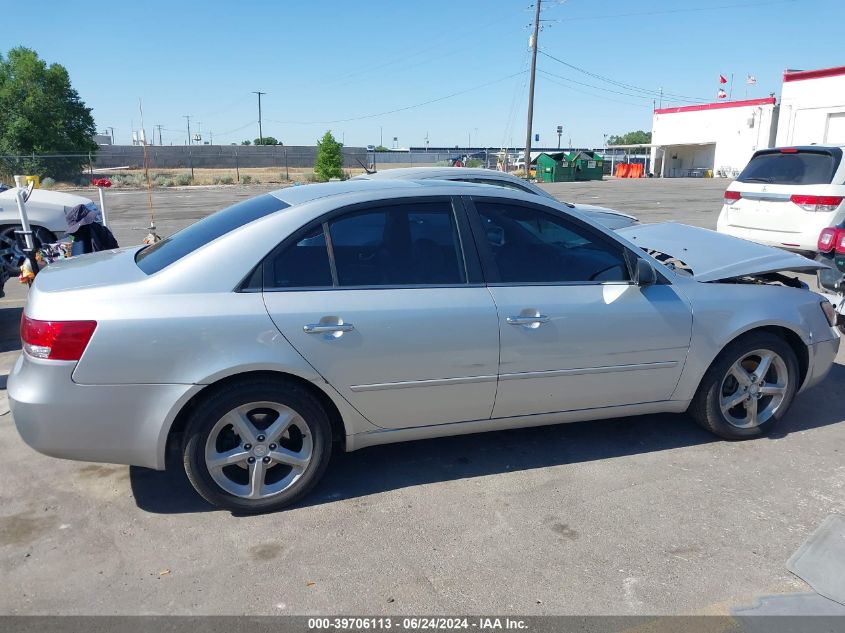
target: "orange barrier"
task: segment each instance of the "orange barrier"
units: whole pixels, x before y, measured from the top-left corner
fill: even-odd
[[[616,166],[616,171],[615,176],[618,178],[641,178],[643,175],[643,164],[636,164],[622,163]]]

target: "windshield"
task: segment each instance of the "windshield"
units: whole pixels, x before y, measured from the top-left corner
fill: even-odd
[[[239,203],[217,212],[193,224],[165,239],[136,253],[136,264],[147,274],[153,274],[159,271],[206,244],[239,227],[287,207],[291,206],[268,193]]]
[[[839,148],[820,148],[818,149],[804,149],[789,151],[778,149],[762,151],[756,154],[737,178],[738,182],[797,185],[830,184],[843,154]]]

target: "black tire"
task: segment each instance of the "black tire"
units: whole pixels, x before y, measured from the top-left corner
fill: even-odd
[[[183,465],[188,478],[199,494],[211,504],[239,514],[253,514],[277,511],[296,502],[308,493],[322,477],[330,461],[332,435],[329,420],[320,402],[306,390],[291,382],[266,378],[251,378],[214,390],[195,408],[188,419],[182,445]],[[257,402],[273,402],[293,410],[307,427],[312,444],[310,461],[299,478],[286,489],[265,498],[248,499],[229,492],[216,482],[207,465],[205,455],[210,433],[224,416],[238,407]]]
[[[795,353],[788,343],[777,335],[767,332],[753,332],[732,342],[719,354],[705,374],[689,408],[688,412],[702,427],[720,437],[729,440],[742,440],[760,437],[770,433],[784,415],[790,406],[798,387],[799,372],[798,363]],[[732,365],[756,350],[768,350],[778,355],[784,362],[788,377],[788,381],[782,401],[768,419],[758,425],[746,428],[741,428],[729,422],[720,405],[720,399],[724,381]]]
[[[23,254],[22,249],[18,248],[15,233],[16,230],[22,230],[22,225],[1,225],[0,231],[0,262],[10,276],[17,276],[20,272],[20,266],[23,261]],[[37,250],[41,245],[56,242],[57,238],[51,231],[39,226],[32,225],[34,245]]]

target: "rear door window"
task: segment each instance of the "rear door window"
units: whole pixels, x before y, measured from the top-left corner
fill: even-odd
[[[450,201],[424,203],[398,203],[374,208],[341,216],[328,222],[339,287],[368,286],[449,285],[466,283],[466,275],[455,216]]]
[[[785,152],[779,149],[762,151],[757,153],[737,178],[738,182],[771,184],[798,185],[830,184],[842,158],[842,151],[837,148],[821,148],[817,149],[801,149]]]

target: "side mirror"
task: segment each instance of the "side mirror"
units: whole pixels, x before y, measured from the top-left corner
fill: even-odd
[[[645,287],[656,284],[657,276],[654,268],[649,262],[643,259],[638,259],[636,266],[636,282],[639,287]]]

